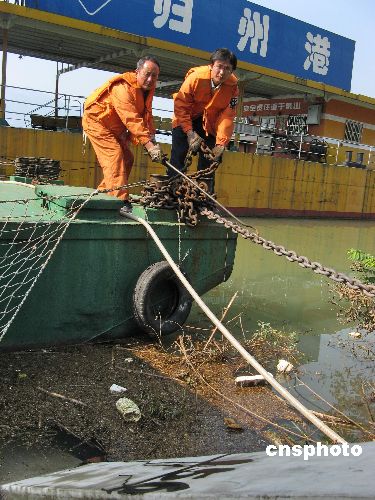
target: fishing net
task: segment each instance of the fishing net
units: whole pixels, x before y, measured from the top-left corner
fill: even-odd
[[[3,339],[15,317],[51,258],[71,223],[83,207],[97,192],[95,191],[88,195],[86,199],[79,198],[65,213],[53,208],[53,204],[49,204],[43,196],[35,194],[34,186],[17,183],[20,189],[18,193],[23,195],[18,199],[12,199],[15,191],[9,190],[9,182],[0,182],[2,197],[0,201],[0,341]]]

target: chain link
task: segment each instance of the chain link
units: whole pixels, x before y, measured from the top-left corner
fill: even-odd
[[[212,209],[214,205],[196,185],[207,191],[208,187],[205,179],[211,177],[219,166],[219,162],[212,162],[208,168],[187,175],[194,183],[180,176],[173,177],[168,180],[156,181],[152,181],[145,186],[141,196],[140,204],[153,208],[167,208],[177,210],[180,221],[190,226],[197,226],[199,211],[204,207]],[[203,142],[200,147],[203,154],[210,161],[213,157],[211,151]],[[191,166],[192,160],[192,155],[189,150],[184,163],[184,172]]]
[[[331,268],[325,267],[320,262],[311,261],[305,256],[299,255],[295,252],[262,237],[256,232],[251,232],[242,226],[231,221],[214,212],[215,204],[191,182],[180,175],[160,183],[154,182],[147,184],[142,192],[142,197],[140,201],[143,205],[156,208],[167,208],[177,210],[180,220],[190,226],[195,226],[198,222],[198,215],[200,214],[220,224],[256,244],[261,245],[264,249],[273,251],[276,255],[285,257],[289,262],[295,262],[301,267],[312,270],[316,274],[322,275],[338,283],[342,283],[354,290],[359,290],[369,297],[375,297],[375,286],[363,283],[359,280],[348,276]],[[198,185],[204,182],[204,178],[214,174],[219,164],[213,161],[208,168],[186,176]],[[200,148],[206,158],[212,161],[212,151],[203,143]],[[188,152],[184,165],[185,172],[191,166],[192,160],[192,154]]]
[[[288,251],[282,245],[277,245],[273,242],[260,237],[257,233],[251,232],[240,226],[204,207],[201,209],[200,213],[210,219],[213,220],[231,230],[235,233],[241,235],[244,239],[248,239],[254,243],[260,245],[267,250],[272,250],[276,255],[284,257],[291,262],[296,262],[300,266],[307,269],[311,269],[314,273],[322,275],[327,277],[338,283],[342,283],[354,290],[358,290],[362,292],[367,296],[372,298],[375,297],[375,286],[363,283],[355,278],[351,278],[346,275],[331,268],[326,267],[318,262],[311,261],[305,256],[300,256],[294,251]]]

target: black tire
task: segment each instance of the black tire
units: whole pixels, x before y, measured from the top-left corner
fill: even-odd
[[[139,278],[135,287],[133,298],[133,310],[136,321],[140,328],[151,336],[156,337],[160,335],[167,335],[176,331],[184,324],[190,312],[192,304],[191,297],[170,266],[167,261],[154,263],[144,271]]]

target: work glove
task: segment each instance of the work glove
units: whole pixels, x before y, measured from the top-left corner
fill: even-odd
[[[153,163],[154,162],[162,162],[162,155],[161,151],[160,146],[161,145],[157,144],[155,145],[149,149],[148,148],[148,153]]]
[[[223,154],[225,149],[225,147],[221,145],[216,145],[212,150],[213,157],[212,161],[214,162],[221,163]]]
[[[190,130],[187,134],[187,138],[189,146],[189,149],[192,154],[197,154],[200,149],[201,144],[203,140],[197,133],[192,130]]]

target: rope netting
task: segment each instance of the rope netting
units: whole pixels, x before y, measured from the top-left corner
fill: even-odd
[[[34,191],[30,189],[31,198],[16,200],[1,200],[0,206],[0,343],[50,260],[71,223],[84,206],[98,191],[91,192],[84,200],[80,199],[74,200],[70,208],[65,212],[60,212],[51,205],[44,206],[42,197],[36,197]]]

